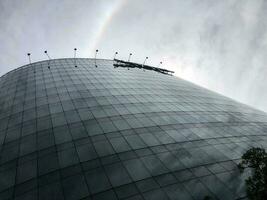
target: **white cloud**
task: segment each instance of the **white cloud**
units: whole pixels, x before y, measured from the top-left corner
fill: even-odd
[[[133,52],[132,61],[142,62],[147,55],[149,57],[148,64],[156,65],[163,60],[163,66],[175,70],[177,75],[191,81],[243,102],[267,111],[267,85],[264,83],[267,77],[267,12],[267,2],[262,0],[253,1],[249,0],[242,1],[232,0],[221,1],[217,0],[206,0],[202,1],[196,0],[181,1],[173,0],[142,0],[132,1],[128,0],[106,1],[55,1],[17,1],[13,3],[7,0],[2,0],[0,4],[0,38],[1,42],[0,73],[6,72],[27,62],[26,53],[31,50],[34,60],[46,59],[43,53],[44,48],[49,50],[52,57],[72,57],[74,47],[78,47],[78,55],[84,57],[92,56],[93,48],[100,48],[99,56],[111,59],[115,51],[119,51],[119,58],[127,59],[129,53]],[[103,25],[105,31],[101,32]],[[116,10],[119,6],[120,10]],[[108,24],[104,23],[108,20]]]

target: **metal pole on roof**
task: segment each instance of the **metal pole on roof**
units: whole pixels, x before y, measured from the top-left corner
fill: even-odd
[[[50,70],[50,61],[51,59],[49,55],[48,56],[48,51],[46,49],[44,52],[48,58],[48,67]]]
[[[115,52],[113,60],[115,60],[116,56],[118,53],[119,52]]]
[[[146,57],[143,63],[143,65],[145,65],[146,61],[148,58],[149,57]]]
[[[147,57],[146,57],[142,65],[143,68],[145,64],[147,59],[149,58]],[[145,71],[144,67],[143,70],[144,71]]]
[[[44,52],[47,56],[50,61],[51,57],[48,55],[48,51],[46,49]]]
[[[31,56],[30,58],[31,54],[32,53],[27,53],[28,58],[29,60],[29,64],[31,64]]]
[[[162,64],[162,63],[161,61],[158,65],[159,68]]]
[[[130,59],[132,55],[132,53],[130,53],[128,58],[128,62],[130,62]]]
[[[96,63],[96,59],[98,51],[98,49],[96,49],[95,56],[95,67],[97,68],[98,67]]]
[[[75,67],[77,67],[76,62],[76,54],[77,48],[74,48],[74,61]]]

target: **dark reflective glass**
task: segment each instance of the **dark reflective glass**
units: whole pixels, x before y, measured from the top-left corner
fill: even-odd
[[[252,146],[267,148],[267,137],[266,133],[267,119],[266,114],[173,76],[165,75],[152,70],[143,71],[137,68],[113,67],[116,61],[101,59],[58,59],[51,60],[48,69],[48,61],[42,61],[23,66],[4,75],[0,79],[0,199],[102,199],[125,199],[129,200],[152,199],[203,199],[206,195],[216,199],[236,199],[245,197],[245,177],[238,172],[237,165],[243,153]],[[76,61],[77,67],[73,66]]]

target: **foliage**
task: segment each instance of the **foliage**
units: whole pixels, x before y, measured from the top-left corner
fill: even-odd
[[[247,180],[246,178],[247,194],[248,198],[252,200],[262,200],[267,199],[267,154],[265,150],[261,148],[250,148],[244,155],[243,153],[242,159],[238,166],[241,172],[243,172],[245,168],[251,168],[252,170],[252,176],[250,176]]]
[[[211,197],[207,195],[207,196],[204,197],[203,200],[212,200],[212,198]]]

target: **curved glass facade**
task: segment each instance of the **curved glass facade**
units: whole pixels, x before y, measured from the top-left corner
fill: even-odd
[[[112,60],[97,60],[97,69],[93,59],[71,59],[57,59],[38,62],[21,67],[8,73],[0,78],[0,199],[38,199],[42,200],[79,199],[125,199],[129,200],[202,199],[207,196],[213,199],[238,199],[245,196],[244,180],[248,174],[239,174],[236,164],[247,149],[253,146],[267,147],[267,118],[265,114],[252,108],[173,76],[164,75],[153,71],[145,71],[138,69],[114,68]]]

